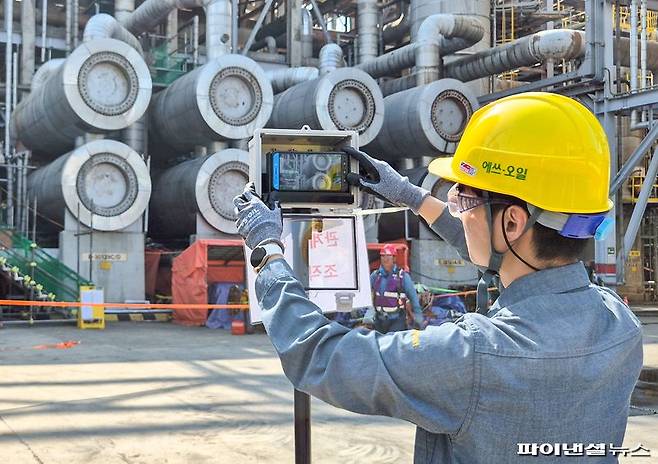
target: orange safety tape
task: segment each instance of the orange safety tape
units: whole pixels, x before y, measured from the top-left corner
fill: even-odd
[[[80,344],[80,341],[67,341],[54,344],[46,344],[33,346],[32,348],[37,350],[52,349],[68,349]]]
[[[85,306],[121,308],[160,309],[196,309],[200,310],[215,309],[225,309],[248,310],[249,306],[242,304],[238,305],[202,304],[163,304],[131,303],[93,303],[71,302],[63,302],[55,301],[51,302],[37,301],[13,300],[0,300],[0,306],[27,306],[50,307],[80,307]]]

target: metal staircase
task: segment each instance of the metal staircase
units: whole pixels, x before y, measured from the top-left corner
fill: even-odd
[[[84,285],[92,285],[92,283],[85,279],[60,261],[48,254],[35,243],[11,229],[0,228],[0,271],[8,275],[13,283],[24,290],[26,295],[36,300],[49,301],[77,301],[79,297],[79,286]]]

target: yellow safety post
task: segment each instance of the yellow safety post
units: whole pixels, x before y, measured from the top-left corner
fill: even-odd
[[[104,302],[103,290],[99,289],[93,286],[80,286],[80,299],[81,303],[89,303],[89,305],[85,305],[79,308],[77,312],[77,327],[80,329],[105,329],[105,323]]]

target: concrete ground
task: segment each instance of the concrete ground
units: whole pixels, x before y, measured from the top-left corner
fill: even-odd
[[[182,327],[165,323],[112,323],[105,331],[81,331],[69,326],[45,326],[30,328],[6,327],[0,330],[0,463],[85,464],[104,463],[294,463],[293,444],[292,390],[265,335],[232,336],[224,331]],[[404,422],[380,417],[361,416],[336,409],[316,400],[312,400],[313,461],[317,463],[412,463],[414,427]],[[643,410],[635,410],[630,418],[624,446],[632,448],[641,443],[652,451],[653,458],[628,458],[622,462],[658,462],[658,416]],[[81,342],[70,349],[35,349],[35,345],[52,344],[70,340]],[[646,325],[649,344],[658,344],[658,325]]]

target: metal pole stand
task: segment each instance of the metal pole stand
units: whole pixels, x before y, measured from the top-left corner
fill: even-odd
[[[311,428],[310,395],[294,389],[294,421],[295,443],[295,464],[311,464]]]

